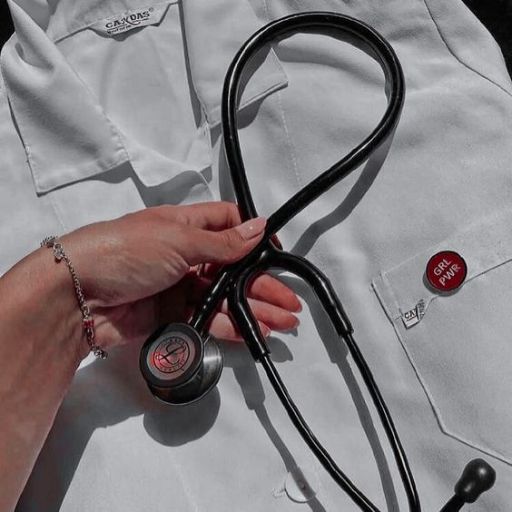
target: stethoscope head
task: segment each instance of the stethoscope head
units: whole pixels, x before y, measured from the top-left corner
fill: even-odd
[[[208,335],[204,340],[195,329],[186,324],[172,323],[157,331],[146,341],[141,351],[139,360],[140,368],[150,390],[155,397],[166,403],[174,405],[187,405],[200,399],[215,387],[222,373],[223,363],[222,353],[219,346],[213,337]]]

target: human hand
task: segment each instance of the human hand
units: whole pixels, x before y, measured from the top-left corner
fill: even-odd
[[[218,266],[236,261],[244,256],[259,243],[263,234],[265,220],[260,218],[242,224],[236,204],[224,202],[213,202],[182,206],[159,206],[128,214],[118,219],[87,225],[60,238],[78,273],[85,296],[94,316],[97,343],[104,349],[127,343],[142,343],[160,324],[187,321],[209,286],[215,270]],[[255,280],[249,290],[249,303],[264,336],[268,336],[272,330],[289,330],[299,323],[293,312],[300,311],[301,305],[294,293],[274,277],[264,274]],[[239,340],[240,336],[227,314],[227,306],[225,301],[220,311],[214,316],[209,329],[214,336],[230,340]],[[204,275],[197,275],[196,265],[207,264],[208,272]]]

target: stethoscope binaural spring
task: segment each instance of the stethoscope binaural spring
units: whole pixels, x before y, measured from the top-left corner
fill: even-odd
[[[140,369],[152,393],[163,402],[178,405],[196,402],[216,386],[222,370],[222,354],[216,342],[207,332],[208,322],[226,296],[231,315],[255,360],[261,364],[294,425],[323,466],[338,484],[364,512],[379,512],[375,505],[353,484],[314,435],[290,396],[270,357],[270,350],[248,305],[247,288],[256,275],[271,268],[280,268],[301,278],[312,288],[327,314],[336,332],[346,345],[367,387],[388,438],[406,493],[410,512],[420,512],[421,508],[414,480],[403,448],[388,409],[371,372],[353,337],[353,328],[330,282],[320,270],[304,258],[281,250],[272,242],[271,237],[304,208],[366,160],[393,131],[398,121],[404,100],[404,77],[398,58],[389,43],[371,27],[360,21],[341,14],[326,12],[312,12],[295,14],[272,22],[257,31],[242,47],[233,59],[225,78],[222,101],[222,125],[225,150],[238,205],[244,221],[258,216],[250,190],[241,153],[237,129],[237,111],[240,81],[245,65],[258,50],[269,43],[298,31],[349,34],[370,48],[378,59],[389,82],[388,105],[380,122],[365,140],[294,195],[268,218],[264,237],[255,249],[239,262],[222,268],[189,324],[172,324],[161,326],[144,344],[140,357]],[[484,460],[476,459],[468,464],[455,488],[455,494],[440,512],[457,512],[466,503],[471,503],[494,484],[495,472]]]

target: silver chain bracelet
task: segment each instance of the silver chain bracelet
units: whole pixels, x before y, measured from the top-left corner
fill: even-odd
[[[56,262],[65,261],[70,272],[73,282],[77,298],[82,315],[82,324],[90,350],[99,358],[104,359],[108,356],[107,352],[99,347],[95,342],[94,320],[92,316],[88,305],[85,300],[78,275],[57,236],[47,236],[41,243],[41,247],[52,248]]]

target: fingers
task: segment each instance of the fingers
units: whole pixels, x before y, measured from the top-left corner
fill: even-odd
[[[242,338],[239,332],[235,327],[230,317],[224,313],[217,313],[211,322],[209,330],[213,336],[224,340],[233,341],[242,341]],[[269,327],[262,322],[258,322],[261,332],[264,337],[268,337],[271,331]]]
[[[279,307],[292,312],[299,312],[302,310],[302,306],[296,294],[288,287],[276,278],[268,274],[260,274],[252,283],[248,290],[248,295],[253,298]]]
[[[253,299],[249,299],[248,301],[250,309],[257,320],[268,326],[271,330],[280,331],[287,331],[296,328],[299,324],[299,319],[290,312],[286,310],[268,303]],[[227,301],[224,301],[221,307],[221,312],[227,314],[228,312],[228,308]]]
[[[237,206],[235,203],[219,201],[220,202],[206,202],[180,206],[164,205],[153,208],[170,221],[177,222],[205,230],[217,231],[232,227],[241,224],[241,217]]]
[[[229,202],[208,202],[181,206],[166,205],[150,208],[151,213],[168,222],[172,236],[168,238],[173,247],[185,260],[191,266],[207,262],[224,264],[236,261],[244,256],[253,249],[262,238],[267,220],[261,217],[254,218],[242,223],[237,205]]]
[[[181,256],[185,259],[189,266],[197,265],[204,262],[219,263],[223,264],[235,262],[247,254],[259,243],[262,238],[266,223],[266,219],[259,217],[229,229],[225,229],[221,231],[210,231],[194,228],[188,228],[182,234],[182,243],[178,244]]]
[[[249,305],[251,310],[258,322],[261,332],[264,337],[269,337],[272,331],[286,331],[297,327],[299,323],[299,319],[289,312],[273,305],[251,299],[249,299]],[[240,333],[232,319],[229,315],[226,303],[224,301],[221,311],[214,316],[209,329],[214,336],[227,340],[238,341],[242,339]]]
[[[249,297],[273,304],[292,312],[301,312],[302,306],[295,292],[283,283],[278,278],[266,273],[261,273],[250,285],[247,293]],[[219,270],[219,265],[207,264],[200,267],[199,275],[212,281],[215,277]]]
[[[277,279],[264,273],[254,281],[248,291],[248,302],[252,312],[259,324],[262,334],[266,337],[270,335],[271,331],[286,331],[296,328],[300,320],[292,313],[300,311],[301,306],[295,294],[287,287]],[[176,321],[187,322],[197,307],[201,304],[211,285],[211,279],[198,276],[195,271],[190,271],[179,284],[165,291],[160,294],[159,323]],[[225,299],[221,306],[221,310],[214,316],[209,329],[213,335],[230,340],[241,340],[240,335],[228,313],[227,301]],[[211,269],[207,269],[209,274]]]

